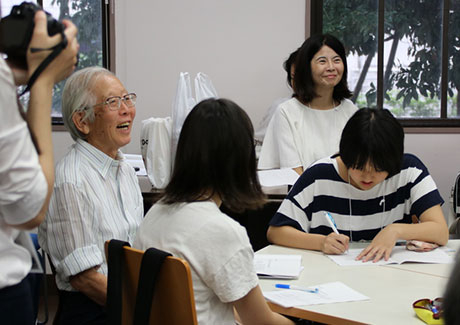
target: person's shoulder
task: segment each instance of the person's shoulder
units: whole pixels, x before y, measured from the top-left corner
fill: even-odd
[[[349,112],[353,113],[357,111],[359,108],[349,99],[345,98],[341,100],[340,106],[341,108]]]
[[[298,179],[294,187],[297,188],[297,192],[311,185],[319,180],[328,180],[335,181],[339,180],[339,177],[337,171],[335,158],[331,157],[326,157],[316,161],[306,169]]]
[[[224,241],[230,241],[238,238],[243,239],[247,236],[245,228],[229,216],[221,211],[213,202],[207,201],[203,202],[196,202],[192,204],[189,204],[189,208],[194,215],[200,215],[202,225],[210,230],[214,235],[219,237]]]
[[[55,185],[59,185],[63,183],[75,182],[79,179],[81,174],[80,169],[82,168],[80,156],[78,154],[74,144],[70,148],[68,152],[58,161],[55,167]]]
[[[422,161],[415,155],[410,153],[405,153],[403,156],[403,164],[402,169],[405,169],[413,167],[418,168],[426,168],[426,167]]]
[[[14,80],[13,74],[12,71],[6,62],[3,58],[0,58],[0,80],[1,82],[9,85],[10,87],[15,89]]]
[[[283,112],[290,112],[303,108],[301,107],[305,107],[297,98],[293,97],[279,104],[279,110]]]
[[[334,157],[325,157],[316,161],[310,165],[311,166],[306,170],[314,173],[329,172],[330,172],[335,168],[336,160]]]

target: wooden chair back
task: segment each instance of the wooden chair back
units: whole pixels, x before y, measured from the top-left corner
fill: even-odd
[[[177,325],[189,324],[194,325],[198,324],[197,320],[191,273],[189,265],[185,260],[172,256],[168,256],[162,265],[157,279],[152,304],[150,318],[150,325],[158,325],[162,324]],[[139,277],[140,267],[144,251],[129,247],[124,247],[122,290],[122,325],[132,324],[133,320]],[[108,240],[105,244],[105,252],[108,257]]]

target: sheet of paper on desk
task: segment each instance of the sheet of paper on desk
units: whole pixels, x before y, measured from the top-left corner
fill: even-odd
[[[143,160],[141,155],[131,154],[124,154],[124,157],[129,164],[135,169],[136,173],[136,175],[141,176],[147,176],[147,174]]]
[[[446,254],[445,250],[437,249],[427,252],[422,252],[408,251],[405,247],[395,246],[388,261],[381,260],[375,263],[371,261],[364,263],[361,260],[357,261],[355,259],[363,249],[350,249],[347,254],[339,255],[326,255],[340,266],[356,266],[377,265],[400,264],[408,262],[417,263],[446,264],[454,262],[453,261],[452,257]]]
[[[294,279],[298,277],[303,269],[301,265],[301,255],[283,255],[261,254],[255,254],[254,261],[254,266],[255,270],[259,277],[264,278]]]
[[[261,185],[265,187],[270,187],[288,185],[293,185],[297,180],[299,176],[293,169],[289,168],[285,168],[283,169],[261,170],[258,171],[259,180]]]
[[[287,308],[297,306],[312,305],[334,303],[356,301],[369,300],[369,298],[347,286],[341,282],[332,282],[308,288],[318,288],[318,293],[312,293],[303,291],[288,289],[283,289],[275,291],[267,291],[263,292],[266,299],[283,307]]]

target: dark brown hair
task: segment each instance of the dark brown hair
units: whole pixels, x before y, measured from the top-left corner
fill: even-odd
[[[263,205],[265,198],[258,180],[256,169],[256,159],[254,145],[254,134],[253,127],[249,118],[245,111],[232,101],[225,99],[207,99],[196,105],[188,115],[183,125],[178,143],[176,156],[171,180],[165,190],[165,194],[162,201],[167,204],[179,202],[191,202],[210,199],[214,194],[218,194],[227,208],[233,211],[240,212],[246,209],[256,209]]]

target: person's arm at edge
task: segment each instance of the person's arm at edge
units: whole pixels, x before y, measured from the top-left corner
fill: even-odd
[[[258,285],[250,291],[247,295],[240,299],[233,302],[233,304],[241,320],[242,324],[267,324],[265,325],[272,324],[280,325],[287,324],[294,324],[294,322],[277,313],[273,312],[269,307],[263,296],[262,292],[259,285]]]
[[[54,181],[54,166],[51,121],[52,92],[54,84],[65,78],[73,71],[76,60],[75,56],[78,50],[78,44],[76,40],[77,29],[73,24],[68,21],[63,21],[66,27],[65,33],[68,40],[68,45],[63,51],[40,75],[32,87],[30,93],[29,107],[27,113],[27,118],[29,126],[36,138],[38,146],[40,150],[39,161],[48,186],[46,198],[38,214],[32,220],[14,227],[24,229],[31,229],[36,227],[44,220],[45,216],[53,189]],[[46,27],[46,15],[41,11],[36,14],[35,20],[36,24],[30,46],[32,47],[34,42],[37,42],[36,46],[42,44],[42,40],[48,38]],[[30,53],[28,59],[29,68],[29,78],[43,59],[30,59]]]
[[[106,302],[107,294],[107,277],[97,271],[98,266],[84,271],[70,278],[70,283],[75,289],[84,294],[91,299],[100,305],[105,306]]]

